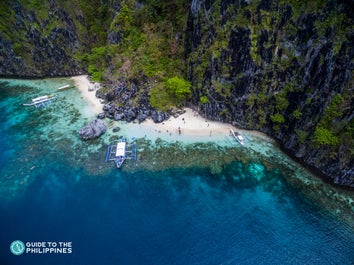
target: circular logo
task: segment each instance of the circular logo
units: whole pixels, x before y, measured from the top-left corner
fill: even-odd
[[[25,245],[22,241],[18,240],[16,240],[12,242],[10,246],[10,251],[15,255],[20,255],[24,253],[25,249]]]

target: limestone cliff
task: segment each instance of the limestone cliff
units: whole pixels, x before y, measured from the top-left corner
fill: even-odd
[[[82,62],[82,55],[86,52],[90,51],[91,47],[101,41],[106,37],[105,33],[103,37],[98,34],[99,29],[97,25],[104,27],[105,23],[100,18],[100,14],[106,11],[108,5],[102,5],[97,1],[65,1],[61,0],[41,1],[27,1],[5,0],[0,2],[0,75],[5,76],[32,77],[59,76],[82,74],[86,71]],[[99,18],[92,18],[95,16]]]
[[[349,1],[266,1],[193,0],[191,6],[186,33],[186,53],[188,64],[188,79],[193,82],[194,103],[199,104],[204,115],[214,119],[233,123],[243,128],[258,129],[276,138],[286,150],[305,164],[315,169],[330,182],[342,185],[354,186],[353,133],[353,57],[354,53],[353,38],[353,20]]]
[[[18,1],[0,1],[0,76],[13,76],[30,77],[72,75],[87,72],[95,79],[106,84],[98,94],[111,103],[105,105],[107,117],[116,119],[143,120],[148,116],[155,117],[158,122],[169,116],[161,112],[177,102],[166,90],[165,79],[180,75],[192,84],[191,95],[185,103],[199,108],[202,114],[211,119],[232,123],[243,128],[260,130],[277,139],[283,148],[300,161],[313,169],[328,182],[344,186],[354,187],[353,91],[354,45],[353,1],[335,0],[323,1],[271,0],[148,0],[138,1],[130,0],[42,1],[38,0]]]

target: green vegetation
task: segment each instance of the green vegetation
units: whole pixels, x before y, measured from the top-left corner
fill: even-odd
[[[312,138],[312,142],[319,145],[337,145],[339,144],[339,140],[337,136],[336,136],[329,130],[320,126],[317,126],[314,133]]]
[[[282,111],[286,109],[289,105],[289,103],[287,99],[286,98],[286,94],[284,93],[279,93],[281,94],[276,94],[274,97],[276,102],[276,106],[275,106],[277,111]]]
[[[231,94],[232,84],[228,83],[221,83],[221,82],[216,80],[212,80],[212,84],[214,91],[218,93],[221,96],[226,99],[226,98],[231,96]]]
[[[257,111],[258,120],[258,124],[255,126],[258,126],[259,130],[265,123],[266,125],[267,120],[266,119],[266,113],[263,109],[259,108]]]
[[[12,30],[12,27],[16,22],[14,11],[14,10],[7,5],[4,1],[0,1],[0,32],[4,33],[4,37],[9,40],[13,37],[14,34]]]
[[[279,113],[275,113],[277,114],[270,115],[270,118],[273,123],[273,127],[272,127],[274,131],[279,131],[281,127],[281,125],[285,122],[285,118]]]
[[[191,85],[191,83],[187,81],[182,78],[176,76],[172,78],[170,78],[168,79],[165,84],[166,87],[168,92],[173,96],[174,96],[180,101],[185,100],[189,98],[191,94],[191,89],[190,91]]]
[[[285,122],[285,119],[281,114],[277,113],[273,115],[270,115],[270,118],[273,123],[280,124]]]
[[[315,22],[315,26],[317,31],[320,36],[325,36],[327,30],[333,30],[335,34],[334,41],[334,47],[333,49],[335,54],[337,54],[342,44],[346,39],[345,32],[346,16],[342,13],[338,13],[338,11],[336,10],[331,10],[333,11],[329,13],[322,16],[318,19]]]
[[[333,97],[331,101],[328,105],[322,117],[315,130],[311,139],[312,143],[319,145],[324,145],[335,146],[339,144],[340,140],[338,136],[339,130],[336,130],[336,128],[342,128],[342,126],[334,121],[335,119],[340,117],[343,115],[342,108],[340,107],[344,100],[342,95],[338,94]]]
[[[254,106],[256,99],[256,95],[253,94],[249,96],[248,97],[246,101],[246,105],[249,107],[250,107]]]
[[[154,88],[150,90],[150,105],[155,108],[159,110],[166,111],[174,106],[178,105],[183,101],[189,99],[191,92],[190,88],[191,86],[190,82],[187,81],[180,77],[175,76],[166,80],[164,83],[157,84]]]
[[[268,102],[268,96],[263,93],[259,94],[258,93],[257,100],[257,105],[258,103],[261,107],[262,106],[266,103]]]
[[[162,83],[160,83],[150,90],[149,93],[150,104],[152,107],[162,111],[166,111],[176,105],[175,100],[166,90]]]
[[[209,103],[209,99],[204,95],[202,95],[201,97],[200,95],[200,100],[199,100],[201,104],[205,104]]]
[[[88,54],[84,55],[83,59],[88,61],[88,71],[93,81],[102,81],[103,74],[106,68],[106,62],[105,62],[107,54],[107,51],[105,46],[94,48],[93,47],[90,54]]]
[[[340,104],[342,103],[343,99],[342,95],[338,94],[337,95],[333,97],[332,101],[330,103],[327,107],[323,116],[320,122],[320,125],[326,128],[329,128],[334,119],[338,118],[338,117],[342,116],[342,108],[340,108]]]
[[[293,15],[294,19],[298,19],[298,17],[306,11],[310,11],[315,12],[322,8],[324,8],[326,4],[326,1],[324,0],[309,1],[289,0],[280,0],[280,2],[279,3],[284,6],[288,4],[290,4],[292,8],[294,14]]]
[[[14,43],[12,49],[13,47],[14,52],[18,55],[22,55],[23,51],[24,53],[23,46],[21,43]]]
[[[176,1],[147,0],[143,1],[143,4],[137,7],[134,0],[124,0],[121,4],[120,12],[114,18],[110,25],[109,30],[118,34],[121,38],[118,45],[107,45],[106,49],[109,51],[105,60],[109,59],[111,66],[111,72],[104,72],[102,67],[102,60],[95,64],[93,69],[101,73],[101,78],[104,80],[108,78],[112,81],[121,77],[128,79],[140,79],[147,76],[147,82],[151,84],[152,88],[150,92],[150,102],[152,106],[158,109],[165,109],[179,103],[190,96],[190,88],[182,81],[184,73],[183,51],[183,41],[180,37],[185,25],[187,17],[185,2],[180,0]],[[175,76],[175,78],[169,79],[171,76]]]
[[[297,120],[299,120],[301,118],[302,114],[298,109],[297,109],[293,111],[292,116]]]
[[[107,36],[107,31],[105,30],[109,27],[111,16],[111,12],[109,9],[107,1],[88,0],[83,1],[75,1],[83,13],[85,18],[85,22],[87,23],[87,29],[89,33],[89,40],[92,44],[93,47],[97,47],[102,46],[106,44]]]
[[[257,44],[258,40],[258,35],[254,28],[250,36],[251,42],[250,53],[253,60],[257,65],[260,65],[261,63],[261,58],[258,53],[258,48]]]
[[[334,145],[338,144],[339,139],[334,130],[338,126],[334,126],[336,118],[342,116],[342,109],[340,106],[344,98],[339,94],[337,94],[328,105],[320,121],[319,122],[311,139],[311,141],[317,145],[324,145],[322,144],[330,145]]]
[[[296,129],[295,132],[300,144],[304,144],[307,138],[308,134],[307,132],[299,129]]]

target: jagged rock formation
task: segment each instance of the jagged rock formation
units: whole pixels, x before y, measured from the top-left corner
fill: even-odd
[[[260,1],[194,0],[191,7],[186,34],[186,49],[189,80],[193,81],[194,104],[200,104],[203,114],[213,119],[233,123],[243,128],[258,129],[276,138],[287,151],[305,164],[315,169],[330,182],[342,185],[354,187],[353,132],[353,74],[354,37],[351,28],[353,16],[350,10],[350,4],[346,1],[311,2],[313,6],[302,3],[264,0]]]
[[[82,128],[78,132],[80,136],[83,140],[89,140],[97,138],[104,133],[105,133],[107,128],[105,123],[100,119],[96,119],[90,123]]]

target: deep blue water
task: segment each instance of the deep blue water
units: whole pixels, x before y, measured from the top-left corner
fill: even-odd
[[[224,167],[222,173],[214,174],[197,166],[185,170],[172,168],[154,172],[139,170],[133,172],[119,171],[106,165],[103,171],[87,171],[88,164],[99,165],[98,156],[82,158],[77,154],[89,145],[78,140],[74,129],[81,120],[73,120],[73,116],[86,119],[75,112],[67,113],[70,104],[61,102],[42,110],[24,109],[21,105],[27,97],[24,93],[34,93],[35,88],[5,85],[0,83],[0,117],[1,127],[0,182],[2,187],[0,197],[0,264],[8,265],[19,264],[354,264],[354,234],[350,227],[317,205],[309,203],[297,190],[292,188],[283,181],[286,177],[282,171],[275,169],[268,170],[257,164],[243,165],[238,160]],[[72,254],[24,254],[16,257],[9,250],[10,243],[15,240],[26,242],[60,241],[73,242]],[[262,174],[268,183],[253,181],[259,177],[251,174]],[[68,135],[62,136],[56,124],[69,131]],[[238,175],[243,175],[243,182],[231,181]],[[53,113],[63,113],[59,120],[52,117]],[[68,104],[66,109],[59,104]],[[246,168],[257,168],[253,172]]]

